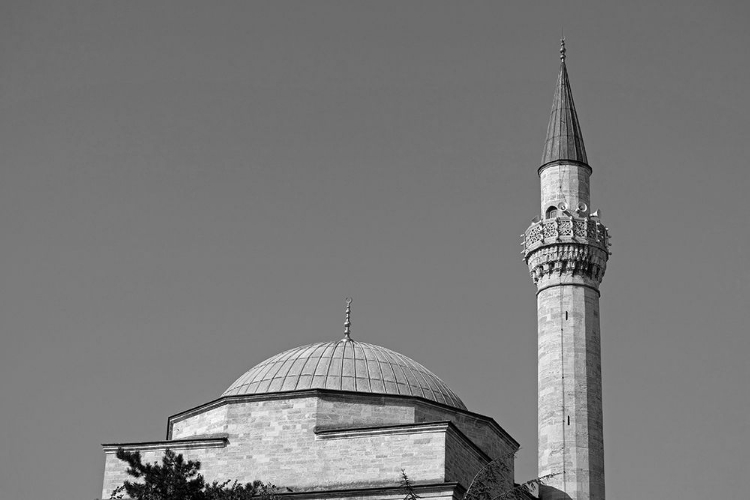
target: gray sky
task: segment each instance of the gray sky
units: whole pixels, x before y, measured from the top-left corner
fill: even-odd
[[[749,376],[748,157],[750,10],[747,2],[292,2],[5,2],[0,5],[0,336],[0,499],[93,499],[100,494],[103,466],[100,443],[164,439],[167,416],[216,398],[244,371],[283,349],[342,336],[344,297],[353,296],[352,337],[403,352],[433,370],[475,411],[492,416],[523,445],[517,460],[517,481],[536,473],[536,293],[520,255],[519,236],[539,209],[537,174],[557,71],[560,30],[565,27],[571,83],[592,168],[592,202],[613,234],[613,255],[601,289],[606,472],[608,499],[739,497],[746,487],[750,422]]]

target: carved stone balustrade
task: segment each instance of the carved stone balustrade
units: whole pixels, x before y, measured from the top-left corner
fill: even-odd
[[[595,218],[569,217],[564,216],[532,223],[522,236],[523,254],[533,280],[540,287],[551,285],[560,280],[567,282],[579,281],[583,284],[597,288],[603,277],[609,254],[609,235],[606,227]]]

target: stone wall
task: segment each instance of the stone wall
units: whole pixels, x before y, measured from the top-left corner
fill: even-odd
[[[133,477],[127,476],[125,463],[116,458],[115,453],[120,445],[128,451],[140,451],[143,463],[161,462],[165,450],[169,448],[189,460],[199,460],[203,462],[219,462],[224,455],[224,450],[228,440],[220,438],[213,439],[205,439],[178,441],[166,441],[151,443],[140,443],[104,445],[105,457],[104,477],[101,498],[106,499],[110,498],[112,491],[126,480],[133,481]]]
[[[319,400],[316,417],[318,428],[327,428],[351,426],[365,426],[415,423],[415,405],[412,401],[384,396],[372,395],[361,397],[357,395],[331,393],[322,395]],[[439,420],[447,420],[443,418]]]
[[[403,468],[415,483],[442,483],[455,481],[466,487],[477,470],[492,457],[502,456],[517,449],[517,444],[490,419],[438,404],[410,398],[330,391],[310,390],[296,393],[258,396],[227,397],[170,418],[169,435],[172,441],[153,443],[132,443],[129,448],[143,450],[146,461],[159,460],[167,446],[202,463],[201,472],[207,480],[267,481],[297,491],[396,486]],[[126,479],[123,464],[113,456],[118,445],[107,445],[102,498],[108,498],[112,489]],[[512,471],[512,457],[508,463]]]
[[[228,421],[227,416],[228,405],[223,405],[218,407],[209,409],[203,412],[197,414],[188,419],[179,421],[170,426],[169,431],[168,439],[183,439],[197,436],[214,434],[227,432]]]
[[[405,471],[412,481],[441,483],[446,481],[445,455],[447,423],[440,423],[340,430],[334,431],[320,431],[318,435],[319,445],[316,450],[318,476],[308,487],[313,488],[321,486],[332,488],[340,488],[346,486],[370,486],[375,485],[392,486],[399,483],[401,476],[401,469]]]
[[[490,458],[464,437],[456,432],[446,432],[445,458],[446,478],[447,481],[454,481],[468,488],[477,472],[485,465],[490,462]]]
[[[508,467],[513,471],[513,455],[520,446],[498,426],[488,419],[479,417],[472,414],[447,410],[441,407],[426,405],[417,405],[415,418],[417,422],[424,422],[446,420],[452,421],[461,432],[465,435],[493,460],[502,457],[508,457]]]

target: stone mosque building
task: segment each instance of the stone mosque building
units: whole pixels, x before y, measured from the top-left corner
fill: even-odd
[[[245,372],[217,399],[168,417],[168,432],[164,441],[106,444],[102,499],[110,498],[111,491],[127,479],[124,463],[114,457],[118,447],[141,452],[145,462],[158,461],[167,448],[202,463],[201,473],[209,480],[268,481],[292,490],[282,496],[298,499],[404,499],[399,483],[402,469],[407,473],[418,495],[425,499],[461,499],[482,467],[496,460],[504,463],[493,497],[513,488],[513,456],[520,446],[492,417],[472,412],[438,376],[414,360],[392,350],[360,341],[350,334],[348,300],[343,338],[295,348],[274,356]],[[542,499],[604,500],[604,483],[599,314],[599,288],[609,255],[608,232],[595,212],[589,212],[589,166],[569,83],[563,41],[561,49],[561,62],[539,175],[541,188],[540,211],[523,235],[523,253],[537,290],[538,330],[538,475],[546,478],[538,493]]]

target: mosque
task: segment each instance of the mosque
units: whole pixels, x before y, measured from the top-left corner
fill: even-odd
[[[141,452],[145,462],[158,461],[167,448],[202,463],[201,472],[208,480],[266,481],[291,489],[282,495],[297,499],[402,500],[405,494],[399,483],[402,469],[407,473],[419,498],[462,500],[478,471],[489,464],[500,464],[488,500],[501,497],[515,487],[513,461],[520,444],[491,417],[472,412],[440,378],[421,364],[390,349],[359,341],[350,333],[351,300],[347,301],[343,337],[288,350],[272,357],[245,372],[216,399],[169,417],[165,441],[104,444],[105,462],[102,496],[104,500],[127,479],[124,463],[114,456],[118,447]],[[602,417],[599,306],[599,289],[609,255],[609,235],[597,212],[590,212],[589,179],[591,172],[569,83],[564,40],[561,45],[561,61],[541,164],[538,170],[541,190],[540,211],[522,236],[523,255],[537,289],[538,335],[538,475],[545,481],[536,494],[543,499],[603,500],[605,496]]]

